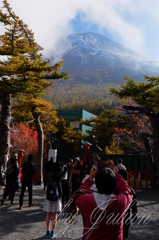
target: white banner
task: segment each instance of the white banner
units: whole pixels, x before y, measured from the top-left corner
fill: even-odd
[[[49,149],[48,156],[48,161],[50,161],[51,157],[54,157],[54,162],[56,162],[57,156],[57,149]]]

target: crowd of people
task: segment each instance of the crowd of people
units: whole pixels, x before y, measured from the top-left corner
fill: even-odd
[[[61,166],[59,163],[55,162],[53,157],[51,157],[50,161],[47,161],[45,167],[46,175],[44,183],[44,191],[46,187],[46,197],[43,208],[46,213],[46,238],[55,238],[55,231],[58,215],[70,200],[72,200],[68,210],[70,213],[78,215],[78,208],[83,216],[83,223],[84,227],[83,236],[83,240],[104,239],[124,240],[128,239],[128,235],[130,223],[136,220],[137,212],[137,203],[135,191],[129,187],[126,181],[127,179],[127,171],[120,157],[117,161],[117,167],[112,160],[108,160],[105,166],[98,166],[98,159],[93,156],[87,166],[84,159],[77,157],[74,160],[70,158],[65,165]],[[34,156],[28,154],[28,161],[22,165],[22,172],[23,176],[19,201],[20,211],[23,207],[23,199],[26,187],[28,187],[29,197],[29,207],[33,206],[36,203],[32,201],[32,177],[36,172],[35,165],[32,161]],[[11,203],[13,205],[15,193],[18,189],[19,170],[16,158],[11,158],[6,174],[7,179],[6,186],[1,203],[3,205],[8,195],[10,195]]]
[[[84,228],[83,236],[83,240],[104,239],[124,240],[128,239],[128,235],[130,223],[136,221],[137,211],[137,203],[135,191],[129,187],[126,181],[127,179],[127,171],[121,158],[117,160],[117,164],[116,168],[112,160],[107,161],[106,166],[103,167],[99,166],[93,155],[87,167],[84,160],[77,157],[74,160],[70,158],[60,171],[60,167],[57,162],[53,164],[51,172],[47,174],[47,180],[48,182],[51,176],[51,182],[56,182],[58,186],[59,196],[58,201],[50,201],[46,199],[43,210],[47,212],[46,223],[47,232],[46,233],[46,237],[55,238],[55,228],[58,214],[65,206],[71,197],[72,201],[69,210],[72,210],[68,213],[77,214],[77,207],[82,212]],[[51,214],[52,216],[51,233],[50,230],[50,224]]]

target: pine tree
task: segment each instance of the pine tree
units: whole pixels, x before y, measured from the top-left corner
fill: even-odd
[[[146,81],[144,82],[136,82],[133,78],[129,78],[126,76],[124,76],[125,82],[126,80],[125,84],[121,84],[121,88],[118,90],[114,88],[110,88],[110,92],[115,95],[119,97],[121,99],[125,99],[129,98],[134,102],[137,104],[133,105],[123,105],[124,110],[129,112],[129,114],[135,114],[137,113],[148,117],[151,125],[152,132],[152,139],[151,137],[151,131],[150,134],[144,134],[140,137],[143,137],[143,141],[145,142],[145,145],[149,150],[150,146],[150,140],[151,142],[153,138],[154,150],[154,155],[156,162],[158,183],[159,181],[159,130],[158,126],[159,120],[159,77],[151,77],[144,75]],[[148,157],[148,167],[150,180],[152,176],[154,179],[154,162],[153,162],[151,157],[152,153]],[[152,181],[153,183],[153,178]],[[153,186],[154,188],[154,183]]]
[[[104,150],[106,146],[110,146],[111,142],[113,139],[113,135],[115,131],[114,129],[119,125],[121,121],[120,118],[119,114],[117,111],[116,113],[114,109],[112,110],[104,110],[101,114],[96,117],[92,117],[89,119],[79,121],[81,125],[84,125],[89,127],[85,134],[83,131],[82,133],[80,129],[78,131],[70,127],[71,128],[65,128],[64,132],[63,137],[66,141],[70,143],[74,143],[75,139],[79,139],[85,141],[86,141],[92,144],[95,141],[97,141],[100,148],[104,151]]]
[[[114,128],[118,126],[120,123],[120,114],[113,109],[111,110],[105,110],[95,117],[88,119],[90,120],[81,121],[81,124],[83,124],[90,127],[90,129],[86,131],[87,133],[88,134],[84,136],[86,137],[83,139],[89,142],[92,143],[96,140],[103,151],[105,151],[104,150],[106,146],[110,146],[112,139],[113,141]]]
[[[6,58],[8,59],[0,61],[0,95],[2,107],[0,134],[0,165],[1,169],[0,176],[0,182],[2,182],[2,165],[7,161],[7,157],[9,152],[10,142],[10,130],[11,108],[11,96],[14,97],[18,95],[27,94],[33,94],[35,99],[42,92],[54,83],[53,81],[48,82],[44,79],[52,79],[67,78],[67,72],[58,73],[57,71],[61,69],[63,62],[58,63],[53,66],[49,66],[49,61],[43,61],[41,52],[42,48],[36,43],[34,38],[34,34],[29,30],[27,25],[23,23],[23,21],[19,19],[12,10],[6,0],[3,1],[5,13],[0,10],[0,21],[5,27],[5,33],[0,36],[0,55],[8,57]],[[37,134],[41,134],[40,132]]]

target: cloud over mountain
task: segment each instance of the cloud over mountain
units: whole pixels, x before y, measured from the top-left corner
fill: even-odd
[[[63,70],[68,71],[70,75],[70,79],[76,82],[93,83],[98,83],[108,82],[121,83],[123,80],[122,74],[128,75],[129,77],[133,77],[137,80],[143,80],[143,74],[152,75],[159,75],[159,62],[155,61],[155,60],[140,54],[135,51],[130,49],[99,34],[93,33],[85,33],[83,34],[72,34],[65,38],[61,39],[60,46],[66,46],[66,50],[63,59],[65,60]]]

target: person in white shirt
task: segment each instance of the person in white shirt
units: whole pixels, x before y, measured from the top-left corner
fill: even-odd
[[[118,172],[121,170],[123,170],[127,171],[125,166],[121,163],[123,163],[123,161],[120,157],[117,161],[117,166],[115,167],[115,171]]]

